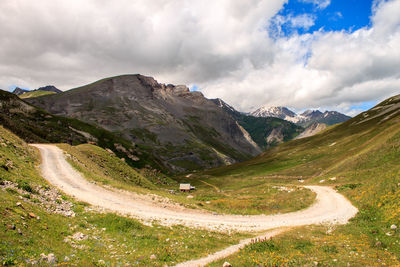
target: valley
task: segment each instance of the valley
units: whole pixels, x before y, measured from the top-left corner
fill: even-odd
[[[154,133],[154,121],[128,131],[108,124],[106,117],[115,111],[99,111],[100,117],[84,115],[91,110],[72,104],[77,93],[82,99],[81,91],[97,92],[91,86],[75,91],[28,97],[29,104],[9,93],[2,93],[2,123],[7,129],[1,128],[1,174],[3,226],[5,230],[2,236],[1,253],[3,265],[33,262],[44,264],[58,263],[96,265],[138,262],[145,265],[172,266],[180,263],[184,266],[206,265],[220,266],[226,261],[235,266],[260,265],[328,265],[359,264],[397,264],[399,260],[398,226],[400,222],[399,205],[399,109],[400,96],[395,96],[343,123],[323,128],[315,133],[307,134],[303,127],[275,117],[255,117],[238,112],[221,100],[208,100],[179,87],[158,84],[141,76],[124,76],[122,80],[106,79],[95,84],[106,90],[123,90],[125,82],[140,82],[143,92],[147,94],[149,86],[161,91],[144,97],[150,101],[178,101],[184,108],[187,97],[191,107],[197,101],[202,104],[182,117],[178,111],[159,111],[174,124],[158,126],[162,130]],[[193,146],[183,145],[189,150],[181,150],[181,144],[163,140],[161,136],[174,132],[170,125],[179,125],[185,132],[175,134],[199,138]],[[188,114],[201,114],[204,104],[215,117],[206,123],[195,115],[186,121]],[[185,156],[184,165],[170,165],[172,157],[193,150],[190,160]],[[201,154],[209,162],[220,158],[206,168],[200,166],[187,168],[188,162],[197,163]],[[234,131],[210,123],[219,117],[226,118]],[[189,183],[197,189],[189,193],[179,192],[179,183]],[[278,130],[286,134],[277,142],[268,143],[268,137]],[[46,205],[43,196],[48,190],[59,193]],[[240,152],[257,148],[257,154],[254,158]],[[227,149],[221,142],[239,142]],[[38,245],[43,234],[50,243]],[[64,93],[73,101],[64,102]],[[229,132],[230,141],[222,140]],[[168,148],[168,153],[162,150],[163,145]],[[41,144],[29,145],[24,141]],[[45,107],[47,112],[34,105]],[[263,153],[261,147],[267,148]]]

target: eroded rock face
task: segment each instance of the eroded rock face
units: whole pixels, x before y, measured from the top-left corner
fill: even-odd
[[[102,80],[95,83],[59,94],[28,100],[33,104],[41,107],[54,114],[73,117],[98,125],[106,129],[119,132],[126,138],[137,144],[145,145],[151,148],[153,154],[172,170],[181,171],[207,167],[213,167],[225,164],[227,158],[234,162],[246,159],[259,153],[260,149],[248,138],[234,118],[213,102],[207,99],[199,92],[192,92],[184,85],[159,84],[154,78],[139,75],[125,75]]]

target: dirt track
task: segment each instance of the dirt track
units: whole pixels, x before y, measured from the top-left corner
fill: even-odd
[[[300,211],[290,213],[266,216],[262,215],[245,216],[239,215],[215,215],[209,212],[183,208],[177,205],[165,205],[159,202],[152,201],[151,197],[147,197],[133,193],[107,189],[89,182],[66,161],[62,150],[53,145],[43,144],[34,144],[40,150],[42,157],[41,171],[43,175],[49,182],[75,198],[98,207],[128,215],[144,220],[156,220],[165,225],[182,224],[191,227],[196,227],[214,230],[225,230],[229,229],[241,231],[263,231],[279,227],[296,226],[325,223],[333,223],[344,224],[357,213],[357,209],[344,197],[331,188],[320,186],[306,186],[317,194],[316,202],[308,208]]]

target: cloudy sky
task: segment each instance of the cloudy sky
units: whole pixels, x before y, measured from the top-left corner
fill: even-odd
[[[159,82],[166,83],[184,84],[201,91],[209,98],[220,97],[241,111],[250,111],[262,105],[276,105],[287,106],[297,110],[308,108],[335,109],[352,115],[373,105],[378,101],[400,92],[400,0],[200,0],[36,0],[0,0],[0,88],[11,90],[16,86],[33,89],[45,85],[52,84],[63,90],[83,85],[105,77],[130,73],[139,73],[155,77]]]

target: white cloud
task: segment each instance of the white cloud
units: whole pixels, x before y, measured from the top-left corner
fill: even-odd
[[[219,1],[207,0],[198,1],[180,0],[117,0],[112,2],[103,0],[42,0],[39,5],[36,1],[22,0],[1,0],[0,5],[0,81],[0,88],[6,88],[12,84],[32,88],[52,83],[64,90],[88,83],[104,77],[126,73],[140,73],[153,76],[161,82],[172,83],[197,84],[207,97],[220,97],[239,109],[246,111],[264,104],[289,106],[298,109],[310,107],[334,107],[350,113],[350,106],[360,102],[381,99],[400,92],[400,0],[375,1],[371,27],[351,32],[331,32],[319,31],[312,34],[297,34],[272,40],[266,29],[270,29],[269,20],[275,16],[286,1],[282,0],[223,0]],[[295,27],[308,29],[314,23],[312,16],[303,15],[280,18]],[[323,7],[327,1],[318,1],[318,6]]]
[[[223,0],[219,1],[209,0],[196,1],[184,0],[118,0],[111,2],[103,0],[41,0],[39,5],[37,1],[23,0],[1,0],[0,5],[0,59],[0,86],[5,87],[10,84],[16,84],[28,87],[34,87],[47,83],[54,83],[64,89],[110,75],[125,73],[141,73],[155,76],[160,80],[183,83],[200,82],[227,75],[241,65],[244,60],[249,60],[256,65],[272,60],[274,52],[272,41],[265,37],[266,33],[262,30],[268,26],[268,21],[282,6],[285,0]]]
[[[336,106],[343,111],[346,110],[339,105],[343,103],[358,103],[364,101],[379,100],[400,93],[400,16],[394,14],[400,14],[400,0],[381,2],[372,17],[373,24],[371,28],[363,28],[353,33],[343,32],[317,32],[313,34],[295,35],[288,39],[280,39],[275,43],[279,48],[272,64],[266,64],[261,68],[255,69],[248,65],[237,71],[238,75],[232,75],[223,79],[212,81],[204,87],[207,95],[218,95],[244,110],[248,110],[264,104],[273,105],[285,105],[297,108],[303,108],[309,106]],[[224,93],[223,88],[235,88],[234,93],[231,91]]]
[[[309,3],[314,5],[318,8],[320,9],[324,9],[328,7],[330,5],[331,1],[332,0],[299,0],[305,3]]]
[[[271,20],[271,24],[270,29],[272,35],[276,37],[281,37],[286,35],[290,35],[297,32],[298,29],[302,29],[307,30],[315,24],[315,16],[311,14],[301,14],[295,16],[291,14],[285,16],[279,15],[274,16]]]

